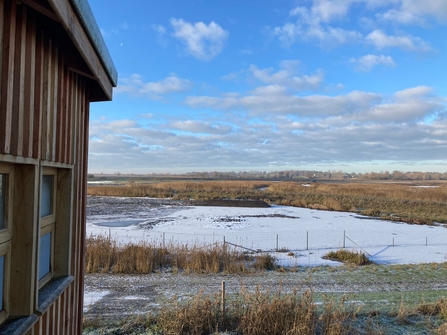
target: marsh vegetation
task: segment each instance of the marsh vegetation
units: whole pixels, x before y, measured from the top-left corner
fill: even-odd
[[[339,267],[285,268],[276,266],[271,254],[251,253],[220,243],[210,244],[210,246],[152,242],[119,245],[105,236],[87,238],[86,263],[87,283],[111,283],[110,290],[125,291],[124,284],[130,282],[129,291],[149,289],[154,308],[150,312],[123,314],[119,318],[115,312],[104,318],[98,315],[107,315],[94,307],[84,322],[86,334],[320,334],[447,334],[447,329],[447,270],[446,263],[413,265],[372,265],[364,254],[343,249],[325,255],[330,259],[336,259],[347,264]],[[131,182],[114,185],[90,186],[89,195],[166,198],[193,201],[207,201],[227,199],[259,200],[266,203],[337,211],[347,211],[389,220],[402,221],[414,224],[439,225],[447,222],[447,184],[439,183],[427,188],[425,184],[393,183],[311,183],[255,181],[167,181],[155,183]],[[224,311],[220,281],[233,282],[232,289],[227,292]],[[127,300],[128,307],[136,306],[136,301]],[[140,284],[148,279],[150,284]],[[106,309],[113,308],[109,302]]]
[[[166,198],[201,201],[225,199],[247,199],[263,201],[269,204],[273,204],[325,210],[342,211],[352,212],[394,221],[401,221],[414,224],[422,224],[447,223],[447,183],[440,182],[433,187],[421,187],[427,184],[407,183],[320,183],[304,184],[297,182],[239,181],[166,181],[153,183],[139,182],[129,182],[122,184],[88,186],[89,195],[110,196]]]

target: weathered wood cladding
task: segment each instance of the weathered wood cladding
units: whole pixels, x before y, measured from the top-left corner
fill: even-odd
[[[45,24],[41,24],[42,15],[18,1],[12,0],[0,0],[0,154],[11,156],[11,163],[17,158],[17,163],[36,164],[43,162],[61,163],[63,167],[70,167],[73,172],[73,192],[70,273],[76,278],[62,294],[39,319],[27,333],[31,335],[44,334],[80,334],[82,329],[85,231],[86,182],[88,149],[88,129],[91,79],[73,70],[73,59],[47,30]],[[54,28],[54,22],[49,26]]]
[[[88,107],[87,87],[89,79],[69,70],[64,64],[64,55],[47,35],[43,29],[36,28],[36,19],[31,10],[24,5],[18,5],[13,1],[6,0],[2,28],[1,27],[3,46],[0,56],[2,63],[0,93],[0,133],[6,136],[0,136],[0,153],[29,158],[33,158],[68,164],[74,164],[76,158],[74,153],[77,148],[76,130],[80,127],[76,119],[78,113],[84,113]]]

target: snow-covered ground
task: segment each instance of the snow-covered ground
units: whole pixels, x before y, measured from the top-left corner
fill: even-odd
[[[137,206],[132,206],[132,198],[114,198],[115,204],[104,210],[91,211],[87,218],[87,235],[105,235],[122,243],[146,241],[162,243],[181,243],[205,245],[225,241],[247,248],[272,252],[276,257],[279,265],[296,266],[338,265],[338,263],[320,258],[332,250],[337,250],[343,247],[366,252],[375,263],[401,264],[441,262],[447,261],[447,229],[441,226],[422,226],[378,220],[364,217],[351,213],[324,211],[282,206],[273,206],[268,208],[219,207],[168,205],[151,206],[141,203]],[[274,252],[278,249],[292,251],[294,256],[288,256],[288,252]],[[122,203],[121,211],[113,211]]]

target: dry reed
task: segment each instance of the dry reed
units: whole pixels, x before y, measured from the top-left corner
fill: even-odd
[[[223,320],[222,307],[218,295],[210,296],[205,296],[201,293],[191,300],[180,303],[176,302],[173,306],[164,308],[154,321],[158,327],[163,330],[163,334],[177,335],[190,334],[211,334],[220,331],[224,331],[246,335],[308,335],[321,334],[330,335],[353,334],[377,334],[376,329],[369,322],[368,329],[360,330],[354,326],[359,310],[351,309],[344,298],[337,302],[332,298],[325,297],[322,309],[315,301],[312,291],[308,290],[302,293],[295,290],[289,293],[278,292],[273,294],[268,291],[262,292],[258,289],[254,292],[247,292],[243,289],[229,300],[225,310],[225,320]]]
[[[419,187],[415,184],[379,183],[313,183],[309,186],[303,186],[297,182],[220,181],[169,181],[171,182],[147,183],[129,183],[121,186],[105,185],[88,187],[88,194],[106,196],[124,196],[166,198],[171,198],[183,200],[211,200],[227,198],[232,199],[247,199],[260,200],[275,204],[317,209],[354,212],[370,216],[380,217],[385,219],[402,221],[417,224],[430,224],[434,222],[447,223],[447,184],[441,182],[434,188]]]
[[[338,261],[349,264],[357,265],[361,266],[364,265],[368,265],[372,263],[366,256],[365,254],[357,251],[350,251],[345,249],[341,249],[336,251],[332,251],[322,257],[323,259],[327,259],[331,260]]]
[[[204,247],[193,245],[169,243],[164,247],[155,243],[143,242],[136,244],[129,243],[121,246],[103,236],[86,238],[86,273],[112,273],[145,274],[164,270],[168,270],[176,272],[181,271],[187,273],[217,273],[221,272],[232,273],[263,269],[267,270],[274,269],[274,258],[269,255],[249,255],[228,246],[217,243]]]

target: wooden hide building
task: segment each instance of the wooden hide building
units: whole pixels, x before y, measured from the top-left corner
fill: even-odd
[[[0,334],[82,334],[86,188],[89,114],[89,102],[112,100],[112,88],[116,86],[117,74],[88,4],[87,0],[0,0]]]

